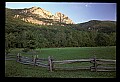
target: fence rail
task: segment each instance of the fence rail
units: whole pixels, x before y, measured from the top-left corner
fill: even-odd
[[[84,62],[88,62],[93,64],[93,66],[88,66],[74,67],[56,67],[53,65],[54,68],[52,69],[60,69],[63,70],[61,69],[66,70],[71,70],[69,69],[73,70],[84,69],[88,69],[92,71],[116,71],[116,66],[115,68],[116,62],[117,61],[113,60],[109,61],[111,60],[100,59],[100,62],[99,59],[92,58],[94,59],[85,59],[73,60],[69,60],[57,61],[53,61],[54,65],[55,63],[60,64],[66,64],[75,63]],[[107,66],[105,65],[110,65],[111,64],[115,66]],[[104,61],[101,60],[106,60]],[[112,63],[110,62],[112,61]],[[98,61],[99,61],[99,62],[98,63]],[[107,62],[106,63],[106,61],[107,61]],[[102,66],[103,65],[105,66]]]
[[[5,60],[16,60],[16,55],[12,54],[9,54],[5,55]]]
[[[16,61],[20,63],[25,64],[37,66],[48,68],[48,70],[52,71],[57,70],[80,70],[84,69],[82,70],[98,71],[116,71],[116,60],[106,59],[98,59],[94,58],[88,59],[84,59],[70,60],[57,61],[53,60],[54,59],[49,56],[48,58],[38,58],[38,55],[36,55],[32,58],[21,56],[18,52],[16,59],[17,57]],[[77,66],[77,67],[72,66],[70,67],[71,66],[67,67],[68,66],[64,67],[55,66],[58,65],[68,64],[75,63],[79,63],[79,65],[82,61],[83,63],[86,62],[90,63],[92,65],[83,66],[85,65],[81,66]]]

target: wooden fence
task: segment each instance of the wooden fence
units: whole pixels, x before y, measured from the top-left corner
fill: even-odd
[[[68,60],[58,61],[52,60],[54,59],[49,56],[48,58],[38,58],[38,55],[36,55],[32,58],[21,56],[19,53],[17,56],[17,62],[25,64],[29,64],[31,65],[44,67],[48,68],[51,72],[55,70],[62,70],[60,69],[65,70],[81,70],[83,69],[93,71],[116,71],[116,60],[104,59],[98,59],[94,58],[90,59],[84,59],[72,60]],[[57,64],[67,64],[76,63],[80,63],[82,62],[87,62],[92,64],[92,66],[84,66],[72,67],[74,66],[70,67],[58,67],[54,65]]]
[[[23,64],[28,64],[36,66],[47,67],[49,67],[48,63],[48,59],[46,58],[38,58],[38,55],[36,55],[33,57],[32,58],[28,57],[21,56],[19,53],[17,56],[17,60],[16,61]],[[46,64],[46,62],[47,62],[47,63]]]
[[[78,70],[83,69],[87,69],[93,71],[116,71],[116,66],[115,68],[116,64],[116,60],[102,59],[98,59],[94,58],[92,59],[85,59],[71,60],[55,61],[52,61],[51,65],[52,64],[51,66],[53,67],[51,67],[53,70],[56,69],[71,70],[76,70],[80,69]],[[71,67],[55,67],[54,65],[55,63],[60,64],[66,64],[77,63],[81,63],[82,62],[87,62],[92,64],[92,66],[85,66]]]
[[[12,54],[9,54],[5,55],[5,60],[16,60],[16,55]]]

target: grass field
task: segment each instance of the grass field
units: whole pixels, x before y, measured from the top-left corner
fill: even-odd
[[[36,67],[29,65],[25,65],[18,63],[14,60],[9,60],[5,61],[5,76],[8,77],[32,77],[49,78],[115,78],[116,76],[116,72],[92,72],[88,70],[77,70],[71,71],[59,70],[51,72],[49,72],[47,68],[37,67],[36,65]],[[30,51],[26,53],[21,51],[24,49],[13,49],[11,52],[11,54],[17,55],[15,54],[20,53],[24,56],[32,57],[31,56],[31,54],[35,54],[39,56],[39,58],[48,58],[48,56],[53,56],[54,60],[62,60],[73,59],[71,60],[75,59],[88,58],[94,58],[92,57],[96,56],[96,58],[109,59],[116,59],[116,47],[114,46],[110,46],[112,47],[74,47],[58,48],[47,48],[37,49],[33,51],[35,52],[31,51]],[[78,65],[77,63],[76,65]]]

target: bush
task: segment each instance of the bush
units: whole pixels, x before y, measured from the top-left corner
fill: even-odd
[[[25,48],[21,51],[26,52],[30,51],[29,50],[29,48]]]

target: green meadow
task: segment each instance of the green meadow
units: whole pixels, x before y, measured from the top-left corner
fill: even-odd
[[[20,48],[16,48],[11,50],[10,54],[14,54],[16,57],[17,53],[21,53],[22,56],[32,57],[32,55],[38,55],[39,58],[48,58],[48,56],[51,56],[54,60],[58,61],[62,60],[66,60],[83,59],[87,59],[95,57],[99,59],[111,59],[115,60],[116,58],[116,46],[110,46],[105,47],[73,47],[57,48],[44,48],[32,50],[27,52],[23,52],[22,50],[24,49]],[[116,78],[116,72],[93,72],[89,70],[56,70],[52,72],[49,71],[48,68],[44,68],[36,66],[35,67],[30,65],[24,65],[19,63],[14,60],[6,60],[5,63],[5,77],[30,77],[47,78]],[[66,66],[77,66],[81,64],[75,64],[63,65]],[[83,64],[81,65],[86,65],[87,64]]]

